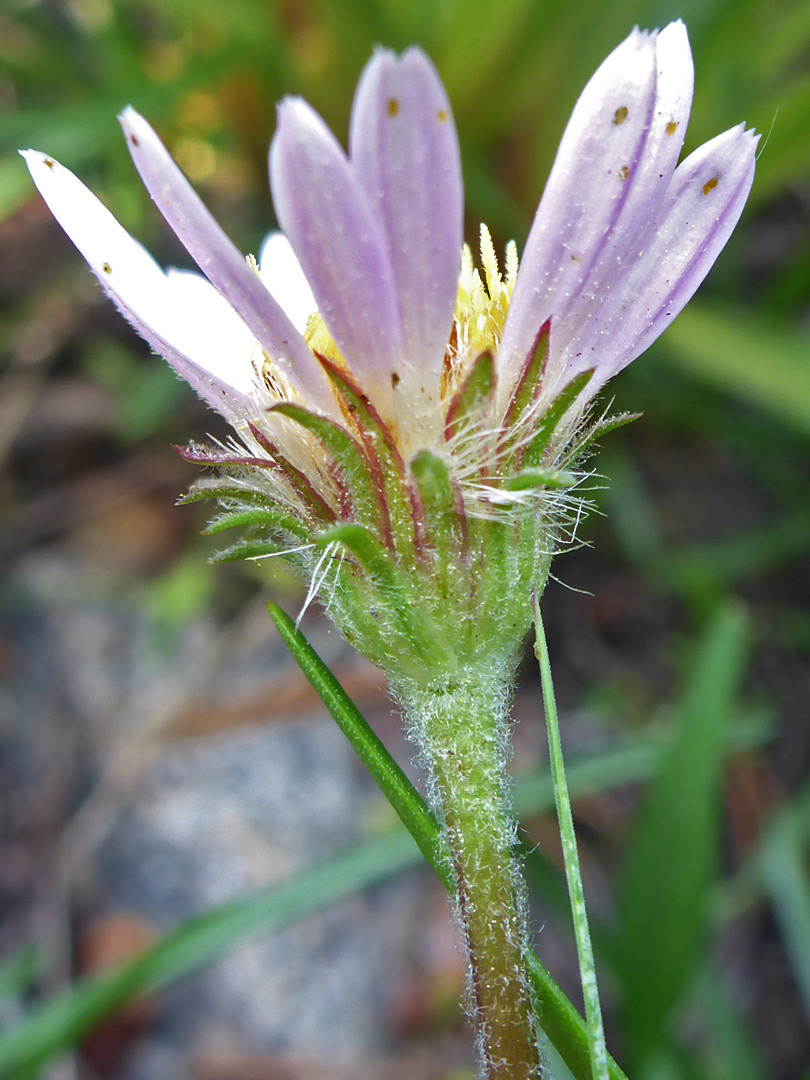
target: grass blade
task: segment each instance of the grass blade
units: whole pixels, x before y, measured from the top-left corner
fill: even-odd
[[[45,965],[45,958],[41,950],[37,945],[29,943],[16,950],[0,967],[0,1004],[10,998],[27,993],[39,977]]]
[[[807,870],[807,846],[797,811],[807,810],[801,803],[792,811],[779,815],[768,830],[761,848],[761,866],[766,892],[770,898],[807,1011],[810,1016],[810,881]]]
[[[620,892],[619,921],[614,964],[621,982],[627,1034],[636,1067],[643,1068],[662,1047],[670,1014],[682,996],[700,958],[708,919],[707,896],[717,869],[720,783],[732,711],[746,649],[747,623],[741,610],[730,606],[719,609],[698,644],[697,658],[688,680],[686,694],[676,710],[678,730],[664,757],[632,836]]]
[[[556,704],[547,644],[537,596],[533,593],[534,620],[536,639],[535,652],[540,668],[549,747],[549,758],[571,907],[585,1008],[590,1064],[593,1080],[608,1080],[608,1060],[593,952],[587,916],[575,833],[564,763]]]
[[[193,919],[166,936],[143,955],[107,973],[89,979],[37,1009],[27,1020],[0,1036],[0,1077],[18,1078],[40,1068],[58,1054],[79,1042],[100,1020],[133,999],[190,974],[231,951],[235,945],[255,934],[275,932],[365,887],[386,881],[393,873],[413,865],[416,853],[410,836],[397,830],[375,839],[297,875],[294,879],[264,892],[222,906]]]
[[[786,327],[785,323],[735,310],[724,311],[704,303],[690,305],[668,330],[661,347],[674,362],[692,375],[768,412],[806,434],[810,431],[810,416],[806,404],[810,397],[810,369],[807,364],[809,336]]]

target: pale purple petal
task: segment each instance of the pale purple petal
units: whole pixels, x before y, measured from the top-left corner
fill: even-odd
[[[380,217],[390,253],[396,287],[399,295],[407,361],[415,368],[415,377],[438,383],[452,323],[458,287],[463,224],[463,187],[458,142],[449,102],[435,68],[421,50],[412,47],[401,58],[388,51],[378,51],[363,72],[354,101],[349,142],[351,166]]]
[[[167,268],[165,276],[165,304],[178,315],[171,341],[185,354],[193,357],[212,374],[226,380],[246,394],[250,394],[256,383],[256,362],[261,363],[263,356],[253,334],[223,297],[205,277],[195,271]]]
[[[321,316],[354,375],[381,405],[390,395],[392,376],[398,375],[403,353],[401,317],[392,268],[381,224],[337,141],[317,114],[301,99],[287,99],[279,106],[278,127],[271,146],[270,161],[271,184],[277,216],[313,291]]]
[[[267,355],[274,361],[292,385],[316,407],[328,412],[335,412],[334,398],[327,379],[308,346],[257,274],[219,226],[147,122],[133,109],[127,108],[120,118],[134,163],[159,210],[204,273],[251,330]]]
[[[244,371],[238,371],[238,363],[249,366],[249,355],[235,355],[233,371],[225,367],[214,373],[205,366],[205,356],[187,355],[183,346],[188,344],[187,321],[201,316],[194,310],[177,302],[166,276],[148,252],[124,230],[109,211],[73,174],[47,155],[30,150],[22,153],[36,185],[57,220],[85,258],[104,289],[125,317],[141,335],[203,399],[234,423],[242,422],[254,414],[255,409],[244,392]]]
[[[684,24],[676,21],[660,33],[635,30],[602,64],[579,98],[565,132],[526,245],[499,354],[506,387],[528,353],[540,327],[551,316],[559,346],[582,321],[591,318],[631,260],[641,248],[676,167],[691,106],[693,67]]]
[[[258,261],[262,280],[300,333],[304,334],[310,317],[317,311],[317,304],[308,282],[287,238],[280,232],[274,231],[267,236],[259,252]]]
[[[645,246],[593,320],[570,345],[569,364],[575,369],[591,366],[586,355],[601,356],[596,379],[601,384],[643,352],[666,329],[696,291],[727,242],[741,214],[754,180],[755,152],[759,137],[741,125],[702,145],[677,168]]]

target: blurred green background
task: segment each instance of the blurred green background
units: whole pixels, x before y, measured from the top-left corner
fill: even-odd
[[[0,422],[4,640],[0,661],[8,671],[21,616],[38,603],[126,604],[167,647],[192,619],[226,619],[268,582],[267,568],[208,568],[213,542],[199,537],[205,511],[171,509],[173,499],[193,478],[168,445],[224,430],[120,322],[36,195],[16,150],[27,145],[52,154],[81,176],[163,263],[188,264],[137,182],[114,116],[129,102],[147,116],[239,246],[254,253],[274,221],[265,178],[275,101],[288,92],[305,96],[344,139],[354,84],[375,43],[400,49],[416,41],[432,55],[447,85],[460,133],[465,171],[468,239],[487,221],[499,248],[512,237],[521,248],[567,117],[589,74],[630,29],[686,21],[696,61],[696,93],[685,151],[742,120],[764,133],[754,190],[741,224],[699,295],[654,348],[611,385],[616,410],[643,411],[643,419],[610,437],[598,460],[597,508],[581,534],[595,548],[560,557],[555,572],[574,591],[550,587],[545,613],[561,702],[572,715],[573,761],[591,777],[576,810],[596,897],[596,926],[614,1053],[641,1077],[798,1080],[810,1078],[810,769],[810,4],[804,0],[685,0],[681,3],[514,0],[223,0],[2,2],[0,9]],[[0,969],[0,988],[28,1003],[8,1024],[11,1032],[34,1002],[39,969],[6,933],[10,966]],[[560,872],[553,854],[528,861],[530,881],[544,897],[559,896]],[[29,583],[44,553],[70,571],[39,591]],[[527,839],[549,836],[539,800],[527,799]],[[25,890],[2,881],[0,894],[15,927]],[[271,588],[294,608],[301,600],[296,584],[278,569]],[[53,1046],[69,1045],[78,1029],[57,1018]],[[652,764],[637,765],[652,744],[665,747]],[[23,843],[11,817],[2,843]],[[527,667],[524,693],[537,693]]]

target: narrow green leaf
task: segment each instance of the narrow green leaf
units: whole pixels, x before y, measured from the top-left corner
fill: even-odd
[[[27,993],[40,974],[45,965],[45,958],[39,946],[35,944],[26,944],[14,952],[0,967],[0,1003],[13,996]]]
[[[435,866],[446,888],[451,886],[452,878],[440,854],[440,833],[437,823],[420,796],[336,678],[287,614],[274,603],[268,603],[267,609],[271,619],[304,674],[345,736],[416,843],[428,863]]]
[[[768,830],[761,846],[761,865],[766,893],[771,901],[806,1008],[810,1014],[810,879],[807,868],[808,845],[795,810],[779,815]]]
[[[226,511],[212,520],[203,531],[204,535],[215,535],[232,528],[260,527],[268,531],[284,531],[305,540],[309,538],[311,534],[298,518],[280,509],[256,509]]]
[[[388,879],[392,874],[413,864],[415,852],[411,836],[399,832],[386,834],[301,873],[289,881],[245,899],[226,904],[189,921],[164,937],[144,954],[108,973],[89,978],[35,1010],[28,1018],[0,1036],[0,1076],[14,1078],[46,1065],[54,1056],[80,1041],[100,1020],[133,999],[184,977],[230,952],[237,943],[252,936],[275,932],[361,889]]]
[[[725,310],[704,304],[690,304],[667,331],[661,347],[674,362],[694,376],[786,421],[806,434],[810,433],[810,365],[807,361],[810,350],[810,335],[789,329],[783,321],[771,320],[739,310]]]
[[[668,1016],[680,998],[700,957],[707,924],[707,893],[717,870],[720,781],[730,720],[746,650],[747,622],[739,609],[725,606],[714,617],[700,641],[684,698],[677,708],[678,730],[649,792],[631,840],[620,892],[619,921],[615,951],[615,970],[621,981],[627,1033],[633,1058],[639,1068],[650,1059],[665,1037]]]
[[[188,505],[204,501],[219,499],[230,499],[243,503],[255,504],[269,508],[275,504],[270,496],[244,487],[235,483],[229,483],[221,477],[197,480],[188,491],[177,499],[177,505]]]
[[[576,1008],[556,983],[534,953],[528,952],[525,957],[535,999],[535,1007],[538,1020],[550,1041],[563,1059],[576,1080],[592,1080],[590,1045],[586,1023]],[[607,1063],[609,1080],[627,1080],[627,1075],[610,1056]]]

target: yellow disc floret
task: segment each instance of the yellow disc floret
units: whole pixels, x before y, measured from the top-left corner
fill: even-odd
[[[461,270],[453,328],[448,353],[448,365],[443,393],[452,395],[466,374],[469,364],[484,352],[495,353],[500,342],[518,270],[518,255],[514,240],[507,244],[505,254],[505,273],[502,274],[489,230],[483,222],[480,227],[480,249],[482,272],[474,266],[471,248],[465,244],[462,250]]]

